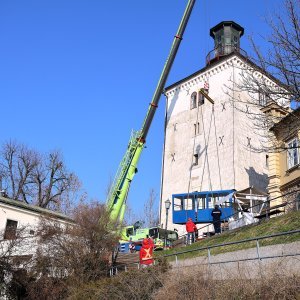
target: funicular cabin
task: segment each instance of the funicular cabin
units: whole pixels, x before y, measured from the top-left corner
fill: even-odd
[[[208,191],[202,192],[195,192],[179,194],[172,194],[172,201],[173,223],[176,224],[184,224],[187,222],[188,218],[192,218],[193,222],[197,224],[206,223],[212,223],[212,219],[211,212],[217,203],[222,212],[221,220],[228,221],[229,217],[234,214],[233,201],[233,194],[237,191],[233,189],[231,190]]]

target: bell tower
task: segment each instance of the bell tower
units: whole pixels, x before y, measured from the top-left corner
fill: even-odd
[[[207,57],[207,65],[213,60],[218,59],[222,56],[228,55],[233,52],[241,52],[240,45],[240,39],[244,32],[244,28],[239,25],[233,21],[223,21],[218,24],[210,29],[210,35],[214,40],[214,50],[209,53]]]

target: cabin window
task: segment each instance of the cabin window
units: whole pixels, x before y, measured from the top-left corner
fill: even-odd
[[[195,92],[194,91],[191,95],[191,109],[193,109],[197,107],[197,93]]]
[[[224,196],[226,195],[222,196],[220,195],[217,197],[215,197],[216,203],[221,203],[220,206],[220,207],[224,208],[226,207],[230,207],[232,206],[231,201],[228,197],[228,195]]]
[[[17,228],[18,222],[13,220],[7,219],[7,221],[4,235],[4,239],[8,240],[13,239],[17,238],[16,237]]]
[[[179,211],[183,210],[183,206],[184,202],[182,198],[175,198],[173,199],[174,207],[174,211]]]
[[[187,210],[193,210],[194,208],[194,200],[192,196],[188,198],[185,198],[184,201],[184,209]]]
[[[134,230],[131,226],[130,228],[127,228],[126,232],[126,236],[129,237],[129,236],[134,234]]]
[[[219,199],[219,197],[209,196],[208,199],[208,208],[214,208],[215,206],[215,205]]]
[[[149,236],[155,239],[155,238],[159,238],[159,233],[158,228],[153,228],[149,229]]]
[[[206,198],[204,197],[199,197],[198,200],[198,209],[205,209],[206,207]]]
[[[298,149],[299,145],[299,142],[297,138],[294,138],[294,139],[288,142],[287,145],[287,163],[288,169],[289,169],[299,164],[299,153]]]

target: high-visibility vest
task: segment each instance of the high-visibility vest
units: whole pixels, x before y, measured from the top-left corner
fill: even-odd
[[[140,263],[143,264],[152,264],[153,262],[153,250],[154,246],[152,241],[148,241],[145,243],[143,243],[142,247],[141,247],[139,255],[140,257]]]

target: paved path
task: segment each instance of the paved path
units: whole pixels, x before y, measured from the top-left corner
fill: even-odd
[[[210,261],[211,265],[209,265],[207,257],[199,257],[182,260],[178,260],[177,265],[175,261],[171,263],[173,267],[173,272],[190,272],[190,268],[203,269],[205,273],[209,272],[215,279],[236,278],[255,278],[264,276],[270,274],[291,275],[296,274],[300,275],[300,242],[293,242],[295,243],[273,245],[259,248],[259,254],[262,260],[254,259],[258,257],[256,248],[242,250],[211,256]],[[280,255],[291,255],[286,257],[268,258],[262,258],[264,257],[277,256]],[[245,259],[250,259],[246,261],[221,263],[225,261],[230,261],[243,260]]]

